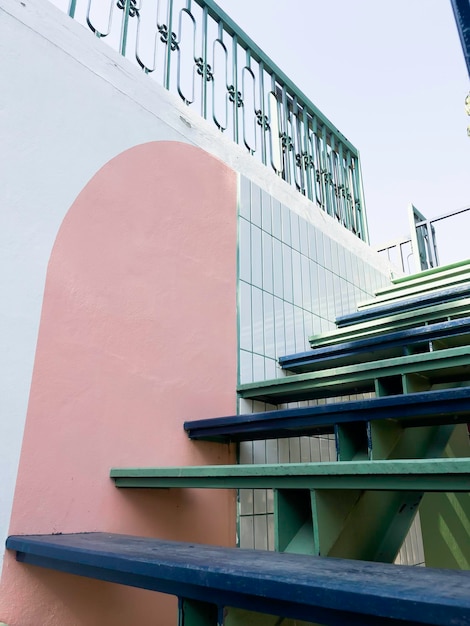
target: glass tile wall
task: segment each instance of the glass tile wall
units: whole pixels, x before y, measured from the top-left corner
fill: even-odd
[[[239,330],[239,382],[245,383],[285,376],[277,363],[277,357],[311,349],[307,337],[334,329],[336,317],[356,310],[357,303],[372,298],[376,289],[390,284],[388,276],[340,244],[246,178],[241,175],[239,201],[238,292]],[[239,463],[314,462],[336,460],[334,436],[300,437],[267,441],[245,442],[239,446]],[[271,490],[240,490],[239,495],[239,542],[241,547],[273,550],[273,498]],[[239,399],[239,413],[247,413],[277,408],[261,402]],[[417,541],[407,551],[416,555],[415,563],[422,559]],[[367,394],[340,398],[345,400],[364,398]],[[277,407],[308,405],[304,402]],[[310,404],[334,401],[328,399],[315,401]],[[409,562],[405,554],[400,562]]]
[[[334,329],[334,318],[355,310],[356,303],[370,298],[376,289],[390,283],[385,275],[342,246],[246,178],[241,176],[239,231],[239,334],[240,344],[239,377],[241,383],[273,378],[283,375],[276,364],[279,356],[309,349],[308,336]]]

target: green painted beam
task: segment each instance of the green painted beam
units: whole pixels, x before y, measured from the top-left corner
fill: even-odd
[[[241,609],[235,609],[231,607],[226,609],[226,614],[224,622],[224,626],[317,626],[311,622],[302,621],[297,619],[281,618],[275,615],[263,614],[253,612]]]
[[[470,298],[462,298],[462,299],[425,308],[387,316],[380,319],[372,320],[317,335],[310,336],[309,341],[312,348],[331,345],[355,339],[377,336],[385,332],[401,330],[434,321],[442,321],[464,316],[470,314]]]
[[[375,391],[375,381],[379,379],[414,374],[424,375],[431,383],[448,383],[465,380],[470,377],[470,346],[461,346],[428,353],[410,355],[355,365],[323,370],[318,372],[309,372],[260,382],[244,384],[238,387],[238,393],[243,398],[255,399],[277,404],[285,402],[336,396],[364,392]]]
[[[470,458],[468,459],[442,459],[422,460],[418,459],[350,462],[329,462],[296,464],[230,465],[175,467],[123,468],[113,468],[110,474],[118,487],[137,488],[268,488],[291,489],[347,489],[393,491],[448,492],[468,492],[470,488]]]
[[[224,621],[220,611],[216,605],[196,600],[184,598],[179,598],[178,615],[178,626],[223,626]]]

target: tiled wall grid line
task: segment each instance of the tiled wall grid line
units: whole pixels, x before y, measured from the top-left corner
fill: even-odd
[[[239,336],[239,382],[244,383],[285,376],[277,362],[278,356],[309,350],[308,336],[334,329],[334,318],[354,311],[358,302],[371,298],[377,289],[390,283],[388,277],[356,255],[245,177],[241,176],[239,197],[238,292]],[[239,463],[275,463],[336,461],[334,435],[294,438],[240,443]],[[239,542],[242,548],[273,549],[273,490],[240,490],[239,495]],[[398,557],[399,563],[418,564],[424,560],[418,518],[411,530]],[[246,413],[277,408],[261,402],[239,399],[239,413]],[[296,406],[329,402],[333,399],[294,403]],[[362,394],[340,398],[345,400],[364,398]]]

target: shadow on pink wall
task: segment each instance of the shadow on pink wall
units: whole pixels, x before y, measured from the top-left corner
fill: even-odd
[[[105,165],[83,190],[67,214],[56,239],[49,265],[26,425],[10,529],[11,534],[94,531],[99,530],[228,545],[235,543],[235,496],[232,491],[118,491],[108,477],[110,466],[179,465],[234,462],[234,452],[228,446],[189,442],[182,428],[183,420],[235,413],[236,407],[236,173],[198,148],[175,142],[153,142],[130,149]],[[176,604],[174,598],[54,573],[15,563],[13,555],[7,555],[2,582],[0,617],[12,626],[122,625],[163,626],[176,624]]]

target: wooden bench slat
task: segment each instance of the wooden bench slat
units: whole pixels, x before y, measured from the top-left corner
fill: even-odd
[[[424,460],[418,459],[277,464],[198,466],[176,467],[112,468],[110,474],[117,487],[138,488],[237,488],[328,489],[349,489],[382,491],[465,492],[470,491],[470,458]]]
[[[420,624],[470,626],[470,574],[466,572],[417,568],[387,564],[210,546],[104,533],[34,536],[10,536],[7,541],[7,549],[16,550],[17,560],[24,563],[87,577],[203,601],[223,607],[234,607],[292,618],[316,621],[326,624],[384,625],[399,624],[412,626]]]
[[[317,434],[333,433],[335,425],[391,419],[398,420],[406,427],[464,423],[469,422],[470,408],[470,386],[454,389],[440,390],[372,398],[361,400],[287,409],[188,421],[184,423],[184,428],[191,439],[229,442],[278,438]]]
[[[457,319],[383,334],[375,336],[322,347],[315,347],[311,351],[279,357],[279,363],[282,368],[297,372],[310,371],[364,362],[403,355],[403,348],[438,340],[448,340],[453,347],[470,343],[470,316]]]

